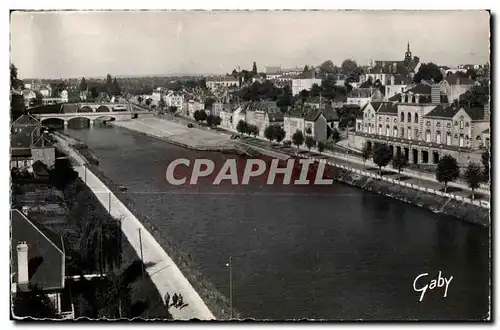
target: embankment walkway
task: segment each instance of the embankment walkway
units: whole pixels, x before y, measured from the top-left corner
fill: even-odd
[[[74,167],[80,177],[96,196],[99,201],[108,211],[111,216],[118,219],[121,219],[122,231],[136,252],[139,257],[143,256],[143,263],[147,266],[146,271],[157,288],[162,298],[168,293],[172,296],[174,293],[182,294],[184,302],[189,305],[181,309],[170,307],[169,312],[175,320],[188,320],[192,319],[209,320],[214,320],[215,317],[189,282],[165,251],[141,223],[113,193],[108,188],[104,183],[85,166],[85,159],[72,149],[64,139],[57,135],[54,135],[60,147],[66,151],[77,163]]]

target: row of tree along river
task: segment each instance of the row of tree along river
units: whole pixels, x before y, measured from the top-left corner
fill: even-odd
[[[219,164],[233,156],[221,153],[197,152],[117,128],[110,127],[87,130],[68,130],[69,134],[87,144],[98,158],[100,170],[115,183],[125,187],[139,214],[147,216],[185,253],[190,255],[192,265],[201,270],[205,278],[228,298],[230,294],[229,270],[226,265],[232,256],[233,288],[233,306],[245,317],[260,319],[298,319],[302,318],[386,320],[395,319],[441,320],[485,318],[489,313],[490,248],[489,229],[462,222],[392,199],[339,183],[328,186],[295,186],[251,184],[247,186],[223,185],[170,186],[165,179],[165,171],[171,161],[181,158],[208,158]],[[439,275],[448,277],[453,276],[444,298],[445,287],[437,287],[428,291],[420,303],[421,291],[415,291],[414,280],[421,274],[428,273],[417,281],[417,287],[423,287]]]

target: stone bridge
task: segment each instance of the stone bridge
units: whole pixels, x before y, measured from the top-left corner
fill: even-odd
[[[57,119],[63,121],[65,127],[67,127],[69,122],[74,119],[81,119],[81,118],[89,120],[90,126],[93,126],[96,120],[109,121],[120,121],[134,119],[141,117],[149,117],[154,115],[152,112],[144,110],[140,111],[135,110],[133,111],[128,110],[128,106],[126,111],[97,111],[104,106],[100,104],[92,109],[92,107],[88,105],[78,108],[78,112],[61,112],[57,113],[35,114],[32,115],[36,117],[42,122],[51,119]],[[87,111],[80,111],[85,110]]]

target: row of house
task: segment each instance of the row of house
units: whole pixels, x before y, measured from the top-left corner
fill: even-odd
[[[362,118],[357,118],[355,132],[349,136],[349,144],[356,149],[362,149],[365,142],[381,142],[388,143],[395,149],[401,149],[409,161],[416,164],[437,164],[442,155],[449,154],[456,158],[460,164],[465,165],[471,160],[480,161],[481,151],[490,147],[490,112],[489,105],[484,107],[465,107],[449,101],[449,91],[443,88],[443,84],[419,84],[411,89],[396,95],[387,101],[371,101],[364,105]]]

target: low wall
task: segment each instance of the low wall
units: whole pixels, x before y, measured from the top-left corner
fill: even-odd
[[[338,167],[339,171],[335,171],[335,179],[350,185],[402,201],[421,207],[433,212],[451,216],[467,222],[487,227],[490,225],[490,212],[488,209],[462,201],[456,200],[444,195],[440,196],[410,187],[392,183],[381,179],[377,175],[373,174],[369,176],[359,171],[355,171],[346,167]]]

